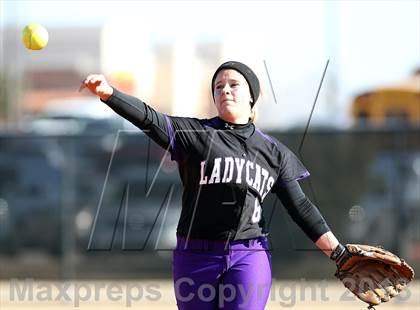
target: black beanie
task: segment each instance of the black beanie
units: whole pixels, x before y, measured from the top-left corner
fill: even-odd
[[[221,70],[232,69],[237,71],[244,76],[249,86],[251,95],[253,101],[251,104],[252,108],[258,99],[260,92],[260,86],[259,81],[256,75],[249,67],[242,63],[235,61],[228,61],[219,66],[215,72],[212,79],[212,95],[214,100],[214,83],[217,75]]]

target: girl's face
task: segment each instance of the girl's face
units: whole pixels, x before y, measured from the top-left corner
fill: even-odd
[[[252,99],[247,81],[238,71],[231,69],[227,69],[219,72],[216,77],[214,84],[214,99],[219,117],[226,121],[233,123],[242,124],[247,123],[251,115],[251,105]]]

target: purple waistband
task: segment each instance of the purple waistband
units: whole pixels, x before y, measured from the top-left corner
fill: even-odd
[[[199,239],[191,239],[187,240],[185,237],[177,235],[177,243],[176,250],[179,251],[185,250],[204,251],[210,251],[223,252],[231,250],[268,250],[268,242],[266,237],[261,237],[253,239],[238,240],[232,241],[215,240]]]

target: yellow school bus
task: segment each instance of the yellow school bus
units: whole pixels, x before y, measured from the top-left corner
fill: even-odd
[[[365,126],[378,128],[391,126],[420,127],[420,69],[409,79],[402,83],[386,87],[382,87],[359,95],[354,99],[352,106],[352,116],[356,126]]]

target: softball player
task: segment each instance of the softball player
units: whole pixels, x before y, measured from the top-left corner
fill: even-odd
[[[267,235],[262,208],[263,200],[270,191],[276,194],[292,218],[307,235],[325,254],[335,260],[339,259],[345,250],[332,233],[319,211],[302,192],[298,180],[309,176],[309,172],[292,152],[280,142],[258,129],[252,122],[254,107],[260,92],[259,79],[247,65],[234,61],[230,61],[223,64],[215,71],[211,85],[218,116],[208,119],[202,119],[170,116],[158,112],[145,103],[110,86],[102,75],[90,75],[82,82],[81,89],[86,87],[117,113],[141,129],[160,146],[169,150],[172,159],[177,162],[183,187],[182,209],[177,229],[177,246],[173,253],[173,276],[178,309],[232,309],[264,309],[271,288],[271,258],[266,239]]]

